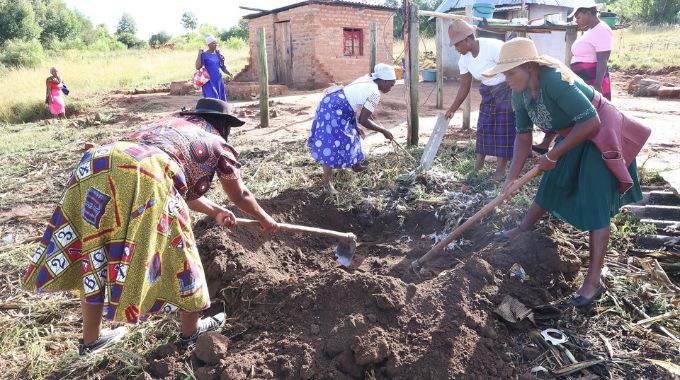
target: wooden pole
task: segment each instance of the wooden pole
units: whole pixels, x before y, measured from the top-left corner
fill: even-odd
[[[471,127],[471,96],[469,93],[463,104],[463,115],[462,130],[469,130]],[[468,23],[472,24],[472,20],[473,10],[472,5],[467,5],[465,8],[466,15]]]
[[[408,48],[409,52],[408,73],[409,86],[410,118],[411,119],[410,126],[411,131],[409,145],[414,146],[418,145],[419,121],[419,114],[418,110],[419,102],[419,22],[418,9],[416,4],[411,3],[409,11],[409,27],[408,31],[409,37],[409,43]]]
[[[436,18],[436,31],[435,40],[436,50],[436,76],[437,90],[436,109],[444,109],[444,83],[443,68],[444,64],[443,59],[443,50],[445,45],[444,41],[448,39],[445,38],[444,25],[444,20],[441,18]]]
[[[259,77],[260,85],[260,118],[261,120],[260,127],[265,128],[269,126],[269,104],[268,81],[269,83],[268,75],[267,54],[266,50],[265,31],[264,27],[257,28],[257,45],[260,68],[260,73]]]
[[[569,66],[571,61],[572,53],[571,49],[573,44],[577,38],[577,31],[578,25],[568,25],[567,27],[565,44],[566,43],[565,59],[564,63]]]
[[[370,51],[369,70],[369,74],[372,73],[376,64],[377,48],[377,36],[376,23],[372,21],[369,25],[370,35]]]

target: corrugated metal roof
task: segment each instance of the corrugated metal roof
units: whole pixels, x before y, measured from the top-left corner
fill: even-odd
[[[395,11],[396,8],[389,7],[384,5],[384,1],[380,0],[309,0],[292,4],[282,7],[266,11],[250,14],[243,17],[245,19],[252,19],[271,14],[277,13],[311,4],[319,4],[335,6],[347,6],[351,7],[372,9],[390,11]]]
[[[437,8],[436,12],[447,12],[452,9],[457,9],[464,8],[469,5],[473,5],[476,3],[480,2],[503,6],[508,5],[521,5],[522,1],[520,0],[448,0],[444,0],[441,5]],[[578,0],[525,0],[525,4],[534,4],[558,6],[572,9]]]

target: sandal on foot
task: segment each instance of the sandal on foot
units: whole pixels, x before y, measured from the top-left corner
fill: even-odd
[[[594,302],[599,300],[604,293],[605,289],[601,284],[596,293],[592,297],[588,298],[581,295],[577,293],[574,293],[570,301],[571,304],[578,309],[582,309],[587,307],[593,304]]]
[[[88,344],[84,344],[82,339],[79,340],[79,355],[82,356],[89,353],[105,348],[119,341],[124,337],[127,332],[127,327],[123,326],[112,330],[108,329],[102,330],[99,337],[94,341]]]
[[[200,319],[198,323],[198,328],[195,333],[188,337],[180,335],[180,345],[189,345],[195,343],[199,336],[204,333],[217,330],[223,327],[225,323],[226,317],[226,313],[220,313],[213,316]]]

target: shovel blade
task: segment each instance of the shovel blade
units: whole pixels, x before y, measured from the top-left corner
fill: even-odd
[[[336,261],[342,266],[347,268],[350,267],[352,262],[355,251],[348,245],[343,244],[339,244],[336,248],[335,255]]]

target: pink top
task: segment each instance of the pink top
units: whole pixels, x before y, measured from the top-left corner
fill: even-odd
[[[579,62],[584,63],[593,63],[597,62],[597,57],[596,53],[600,52],[611,51],[612,49],[612,40],[613,40],[611,28],[603,22],[599,22],[596,26],[586,32],[573,43],[571,50],[573,55],[570,63],[575,63]]]

